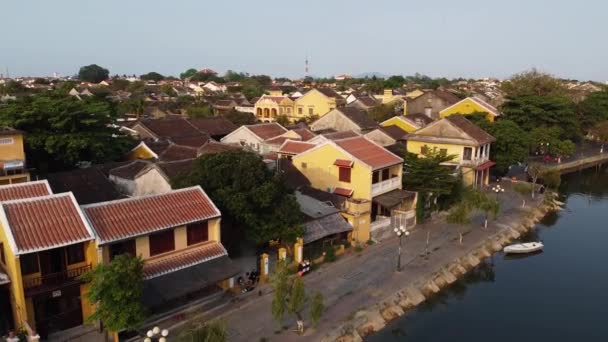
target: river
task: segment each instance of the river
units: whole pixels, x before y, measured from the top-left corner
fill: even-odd
[[[365,339],[372,342],[389,341],[435,342],[440,341],[608,341],[608,168],[599,171],[594,168],[564,176],[560,192],[566,204],[565,210],[550,214],[542,220],[523,240],[542,240],[546,246],[542,253],[523,257],[511,257],[498,253],[466,276],[416,309],[390,324],[380,332]]]

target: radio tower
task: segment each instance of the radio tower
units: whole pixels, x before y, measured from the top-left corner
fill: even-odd
[[[309,76],[309,61],[308,54],[306,55],[305,64],[305,78]]]

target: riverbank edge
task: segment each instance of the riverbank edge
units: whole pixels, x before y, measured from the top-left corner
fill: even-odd
[[[523,212],[519,221],[508,225],[504,225],[494,234],[481,241],[471,249],[464,251],[460,256],[436,269],[431,270],[408,286],[387,297],[370,308],[360,310],[349,320],[325,335],[321,340],[322,342],[339,341],[337,342],[363,341],[363,338],[381,330],[392,321],[402,316],[418,306],[428,298],[450,285],[476,267],[484,260],[496,253],[502,251],[502,248],[529,231],[550,212],[562,209],[563,203],[556,200],[558,194],[551,194],[547,199],[542,201],[535,207]]]

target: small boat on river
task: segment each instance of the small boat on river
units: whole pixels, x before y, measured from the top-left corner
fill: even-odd
[[[535,252],[540,251],[544,248],[544,246],[542,242],[528,242],[530,243],[526,243],[514,244],[504,247],[503,251],[507,254],[520,254],[531,253]]]

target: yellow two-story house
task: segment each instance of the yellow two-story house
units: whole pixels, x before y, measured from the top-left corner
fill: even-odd
[[[495,163],[490,160],[490,147],[495,138],[477,126],[460,115],[452,115],[434,122],[423,128],[407,135],[407,151],[423,157],[426,151],[435,149],[447,155],[455,155],[455,159],[445,163],[461,173],[464,185],[478,187],[489,185],[489,170]]]
[[[331,88],[313,88],[308,91],[302,96],[296,99],[294,103],[294,110],[290,120],[293,121],[309,117],[321,117],[332,110],[345,104],[345,99]]]
[[[96,265],[95,237],[93,232],[71,192],[53,195],[46,181],[39,181],[0,186],[0,273],[5,273],[5,291],[0,291],[0,296],[8,294],[8,300],[0,298],[0,306],[5,303],[0,309],[0,316],[14,324],[11,328],[29,326],[40,334],[45,339],[51,334],[83,324],[93,311],[93,306],[86,300],[87,284],[82,283],[78,277]],[[6,302],[10,303],[10,318],[7,306]]]
[[[117,256],[125,253],[142,258],[144,262],[144,283],[143,304],[153,313],[162,312],[183,304],[199,295],[206,295],[213,291],[232,286],[232,278],[241,271],[233,264],[221,242],[220,222],[221,213],[199,185],[156,195],[143,196],[88,205],[82,207],[97,237],[97,257],[100,262],[106,264]]]
[[[24,182],[29,181],[30,177],[29,173],[26,168],[26,159],[24,149],[24,132],[8,127],[0,127],[0,185]]]
[[[366,241],[377,231],[397,225],[415,225],[415,217],[414,210],[416,199],[416,194],[402,190],[402,169],[403,159],[364,137],[358,136],[334,141],[328,140],[291,157],[293,166],[308,179],[313,188],[333,193],[347,198],[347,206],[342,213],[353,227],[353,240]]]
[[[488,121],[493,122],[500,116],[500,112],[493,106],[482,100],[476,97],[468,97],[440,111],[439,113],[440,119],[452,115],[456,114],[465,115],[469,115],[475,113],[487,113],[486,118]]]
[[[278,116],[284,115],[289,118],[293,117],[294,101],[288,97],[274,94],[276,95],[264,95],[258,99],[254,105],[254,109],[256,120],[263,122],[272,122],[276,120]]]

